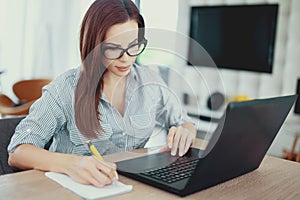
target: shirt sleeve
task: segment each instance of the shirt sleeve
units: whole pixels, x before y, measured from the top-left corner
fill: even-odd
[[[53,137],[54,133],[58,131],[62,127],[66,120],[62,107],[61,108],[62,104],[57,93],[56,87],[53,83],[49,83],[51,84],[43,88],[43,93],[41,97],[31,106],[29,114],[26,118],[21,121],[16,128],[15,132],[8,146],[8,152],[13,152],[18,145],[23,144],[31,144],[37,147],[44,148],[45,144]]]

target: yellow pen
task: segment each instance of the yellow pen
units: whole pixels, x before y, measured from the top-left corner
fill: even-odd
[[[93,155],[100,159],[102,161],[104,161],[103,157],[101,155],[96,148],[91,142],[90,140],[86,141],[87,145],[88,143],[89,148]],[[115,177],[117,181],[118,179],[118,174],[119,173],[115,172]]]
[[[104,161],[103,157],[101,155],[96,148],[91,142],[90,140],[86,141],[87,145],[88,143],[89,148],[93,155],[100,159],[102,161]]]

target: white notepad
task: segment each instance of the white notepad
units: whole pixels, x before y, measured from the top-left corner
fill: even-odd
[[[111,185],[108,185],[102,188],[97,188],[91,185],[87,185],[81,184],[72,180],[69,176],[63,174],[52,172],[46,172],[45,175],[56,182],[60,184],[64,187],[70,190],[80,196],[86,199],[97,199],[115,195],[124,193],[129,192],[132,190],[132,185],[126,185],[118,181],[113,182]]]

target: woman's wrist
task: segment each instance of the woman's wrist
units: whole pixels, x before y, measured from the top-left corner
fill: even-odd
[[[60,173],[68,174],[71,169],[74,165],[77,159],[78,161],[79,156],[74,154],[67,154],[57,153],[53,153],[53,161],[55,162],[51,162],[50,166],[49,167],[49,171]]]

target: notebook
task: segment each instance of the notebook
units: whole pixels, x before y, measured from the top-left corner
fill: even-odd
[[[117,169],[120,174],[164,190],[181,196],[185,196],[204,189],[218,184],[247,173],[258,168],[267,151],[286,118],[298,95],[287,96],[241,102],[233,102],[228,104],[226,110],[210,140],[205,150],[201,150],[191,147],[184,157],[175,156],[171,156],[169,152],[158,153],[128,160],[117,162]]]
[[[91,185],[85,185],[74,181],[68,176],[67,175],[53,172],[46,172],[45,175],[49,178],[58,183],[64,187],[80,196],[85,199],[99,199],[115,195],[121,194],[132,191],[132,185],[126,185],[122,183],[119,181],[114,182],[110,185],[108,185],[102,188],[98,188]]]

